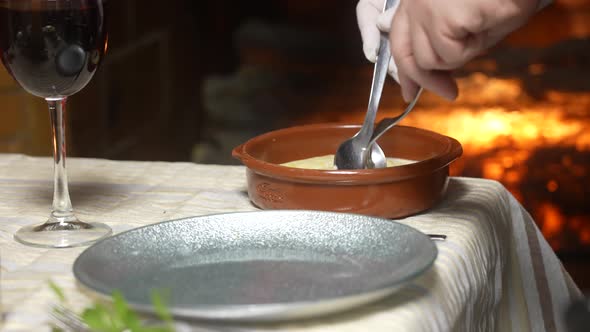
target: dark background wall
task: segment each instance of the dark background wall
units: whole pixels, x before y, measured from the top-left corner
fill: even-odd
[[[205,130],[209,125],[205,109],[204,82],[216,75],[232,75],[246,63],[269,63],[274,55],[266,49],[280,49],[281,45],[301,50],[310,44],[310,51],[300,54],[304,61],[316,62],[315,58],[324,56],[329,60],[339,61],[343,58],[352,57],[359,63],[363,61],[354,13],[355,1],[199,1],[177,0],[168,2],[164,7],[158,2],[128,0],[109,2],[110,37],[108,54],[99,72],[86,89],[71,98],[70,126],[72,155],[118,159],[177,160],[193,160],[193,147],[201,140],[207,139]],[[282,57],[278,60],[288,67],[296,61]],[[294,29],[292,33],[272,34],[277,29]],[[235,118],[247,116],[236,111]],[[316,38],[319,33],[331,38]],[[313,36],[315,40],[297,40]],[[331,39],[330,46],[324,42]]]

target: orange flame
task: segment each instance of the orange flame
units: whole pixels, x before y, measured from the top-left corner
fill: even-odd
[[[538,210],[538,214],[543,217],[544,221],[542,227],[542,231],[548,238],[554,237],[559,234],[562,230],[564,226],[564,219],[559,208],[553,204],[547,203],[540,206]]]

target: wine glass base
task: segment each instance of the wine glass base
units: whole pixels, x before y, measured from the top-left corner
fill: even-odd
[[[45,248],[66,248],[90,245],[90,244],[107,237],[112,234],[112,230],[107,224],[92,222],[82,222],[77,219],[64,222],[60,222],[51,217],[46,223],[35,225],[24,226],[15,233],[14,238],[17,242],[30,246]]]

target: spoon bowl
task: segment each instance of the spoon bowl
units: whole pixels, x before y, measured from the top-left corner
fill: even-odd
[[[340,145],[336,154],[334,162],[338,169],[355,168],[353,169],[372,168],[383,168],[387,167],[387,159],[381,147],[376,143],[370,145],[370,155],[363,151],[368,149],[364,143],[363,143],[354,136],[351,138],[346,140]],[[360,159],[350,160],[350,156],[358,155],[361,150]],[[352,165],[352,167],[347,167],[348,165]],[[360,163],[356,164],[358,160]],[[366,165],[362,167],[361,165]]]
[[[402,114],[392,118],[384,118],[376,125],[368,145],[372,151],[364,160],[365,168],[382,168],[387,167],[387,158],[377,141],[383,134],[394,126],[407,116],[410,111],[414,108],[424,88],[420,88],[413,100],[406,108]],[[335,156],[335,165],[344,164],[351,161],[345,160],[346,156],[352,156],[359,150],[367,149],[360,140],[356,138],[358,134],[342,143],[339,147],[338,152]]]

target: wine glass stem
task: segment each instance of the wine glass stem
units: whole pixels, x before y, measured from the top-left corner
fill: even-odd
[[[69,194],[67,173],[66,168],[66,106],[67,98],[46,98],[47,104],[48,102],[52,131],[52,136],[54,163],[54,191],[51,218],[60,223],[65,223],[75,219]]]

